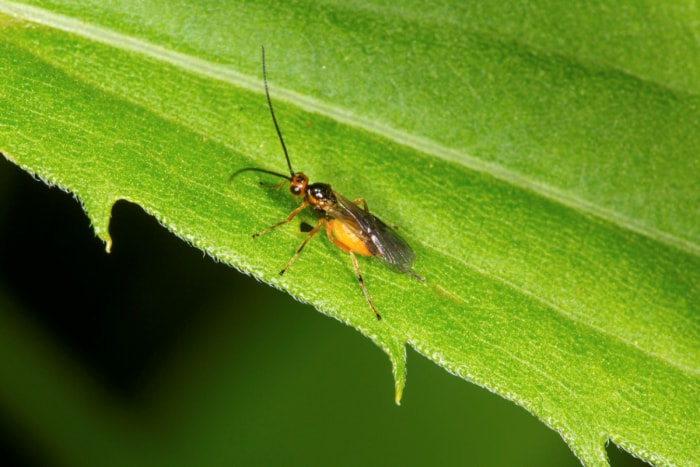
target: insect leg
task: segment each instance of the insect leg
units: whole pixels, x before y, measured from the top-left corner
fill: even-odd
[[[353,252],[348,246],[341,242],[333,236],[332,231],[331,223],[326,223],[326,232],[328,237],[336,246],[350,254],[358,281],[368,304],[378,320],[382,320],[381,316],[376,309],[366,288],[359,267],[359,265]]]
[[[368,206],[367,203],[364,198],[361,198],[354,200],[353,203],[358,206],[359,206],[362,204],[365,211],[365,212],[369,212]]]
[[[365,297],[368,304],[378,320],[382,320],[381,316],[376,309],[365,286],[363,278],[361,274],[357,260],[353,252],[349,251],[350,255],[352,259],[353,264],[359,284]]]
[[[280,275],[283,275],[286,271],[292,264],[308,242],[320,229],[322,225],[327,220],[322,218],[318,222],[316,226],[309,232],[306,238],[302,243],[288,262],[285,266],[280,272]]]
[[[265,188],[274,189],[278,189],[290,182],[286,180],[283,180],[283,181],[277,184],[270,184],[262,182],[263,181],[259,182],[259,185]]]
[[[307,202],[305,200],[299,207],[292,211],[286,219],[275,224],[260,232],[253,234],[253,238],[256,238],[269,232],[279,226],[286,224],[290,222],[307,206]]]

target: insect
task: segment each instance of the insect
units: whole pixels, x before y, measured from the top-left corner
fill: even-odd
[[[265,91],[270,112],[289,170],[289,176],[262,168],[250,167],[240,169],[231,175],[229,182],[243,172],[256,171],[287,180],[275,185],[260,184],[274,188],[279,188],[288,183],[291,194],[302,199],[301,204],[289,214],[287,218],[253,235],[256,238],[292,221],[301,211],[308,207],[318,220],[315,226],[308,231],[307,236],[281,271],[280,275],[285,273],[302,251],[308,242],[324,227],[328,238],[333,244],[350,255],[356,276],[367,303],[378,320],[381,320],[381,316],[374,305],[365,285],[356,256],[359,255],[377,258],[392,269],[409,275],[421,281],[425,280],[410,269],[415,256],[408,244],[390,227],[377,217],[370,213],[366,201],[361,198],[352,202],[335,191],[327,183],[309,183],[308,175],[293,170],[285,143],[274,112],[268,87],[265,60],[265,51],[263,47],[262,52],[262,68]]]

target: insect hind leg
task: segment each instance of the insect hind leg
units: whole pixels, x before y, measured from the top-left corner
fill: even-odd
[[[360,271],[358,262],[354,254],[351,250],[349,253],[352,259],[353,264],[356,275],[361,289],[365,297],[368,304],[378,320],[382,319],[381,315],[378,312],[372,301],[364,283],[364,280],[362,276]]]

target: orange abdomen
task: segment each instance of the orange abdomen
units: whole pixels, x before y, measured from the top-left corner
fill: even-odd
[[[372,255],[360,238],[342,222],[336,220],[332,220],[328,222],[331,228],[333,238],[332,239],[336,245],[345,251],[350,251],[365,256],[372,256]]]

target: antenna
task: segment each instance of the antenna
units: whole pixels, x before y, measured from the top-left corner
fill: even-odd
[[[264,45],[262,48],[262,68],[263,74],[264,84],[268,105],[275,128],[277,133],[287,162],[291,177],[293,177],[295,173],[291,165],[286,146],[275,115],[269,92],[266,72],[265,51]]]

